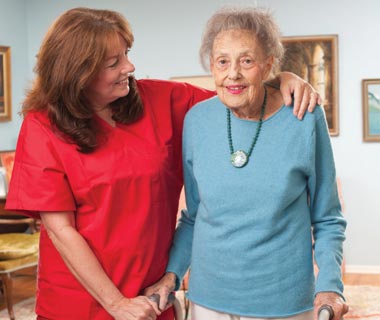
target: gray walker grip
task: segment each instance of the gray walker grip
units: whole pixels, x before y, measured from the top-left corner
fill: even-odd
[[[318,312],[318,320],[332,320],[334,317],[334,312],[331,306],[327,305],[322,305]]]

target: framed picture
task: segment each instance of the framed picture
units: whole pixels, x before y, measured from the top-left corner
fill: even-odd
[[[8,184],[10,181],[14,163],[15,155],[15,151],[13,150],[9,150],[7,151],[0,151],[0,167],[3,167],[5,170],[5,177]]]
[[[363,140],[370,142],[375,141],[380,142],[380,79],[363,79],[362,82],[363,111]]]
[[[215,90],[215,85],[213,77],[210,75],[202,75],[200,76],[192,76],[174,77],[170,78],[170,80],[180,82],[185,82],[207,89],[211,90]]]
[[[335,136],[339,135],[338,114],[338,35],[319,35],[317,36],[305,36],[283,37],[282,40],[285,50],[284,58],[280,68],[283,71],[290,71],[296,74],[310,83],[321,95],[329,129],[330,135]]]
[[[10,59],[10,47],[0,46],[0,121],[11,121],[11,82]]]
[[[14,163],[15,151],[11,150],[12,151],[0,151],[0,198],[5,198],[7,194],[9,184],[11,177],[12,172]]]

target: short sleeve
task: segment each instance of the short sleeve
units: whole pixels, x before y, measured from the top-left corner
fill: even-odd
[[[58,153],[57,148],[59,138],[52,131],[49,124],[40,121],[41,119],[34,114],[30,114],[24,120],[20,132],[17,144],[15,161],[6,202],[6,210],[16,211],[29,216],[38,217],[39,212],[71,211],[75,210],[75,201]]]

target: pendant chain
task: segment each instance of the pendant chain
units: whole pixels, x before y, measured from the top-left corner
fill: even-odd
[[[261,107],[261,111],[260,116],[258,123],[257,130],[249,150],[247,154],[246,154],[247,160],[242,164],[244,165],[235,165],[233,162],[233,165],[237,167],[241,167],[245,165],[251,155],[259,136],[261,129],[263,119],[265,112],[267,96],[267,90],[265,86],[264,87],[264,98],[263,103]],[[232,136],[231,129],[231,112],[229,108],[226,109],[227,113],[227,126],[228,140],[231,157],[232,156],[237,152],[234,152]],[[238,152],[242,152],[246,153],[244,151],[236,151]]]

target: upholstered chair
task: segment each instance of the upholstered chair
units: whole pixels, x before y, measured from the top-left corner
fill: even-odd
[[[13,308],[12,289],[12,276],[14,272],[37,266],[38,259],[39,237],[39,232],[33,233],[4,233],[0,234],[0,272],[2,289],[6,303],[10,319],[15,319]]]

